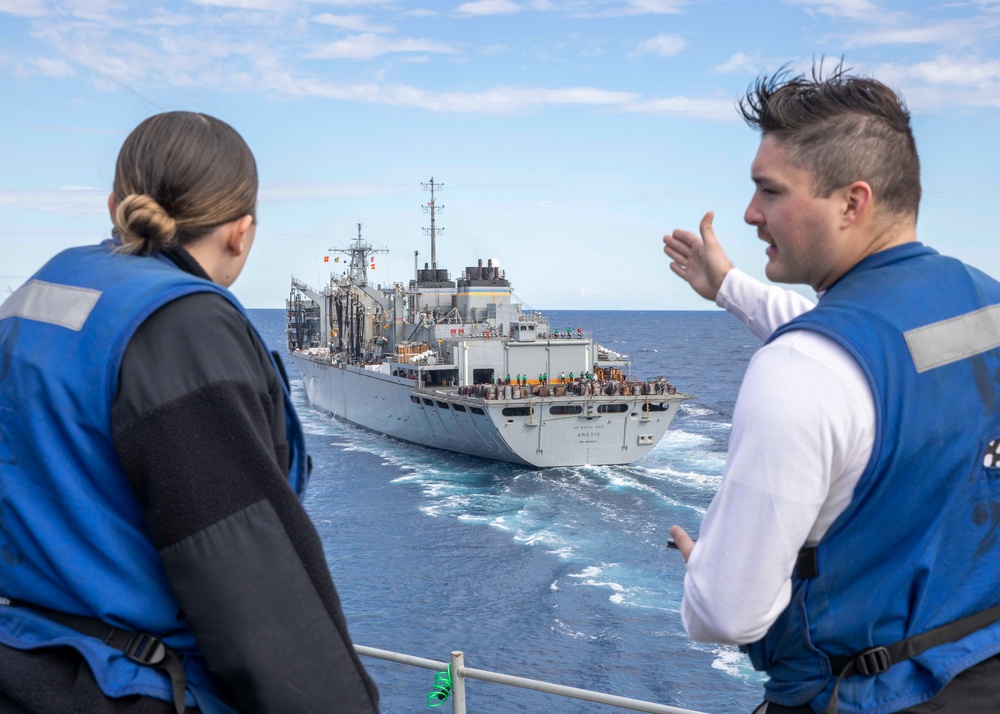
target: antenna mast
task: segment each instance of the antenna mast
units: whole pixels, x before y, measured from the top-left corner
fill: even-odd
[[[443,183],[435,183],[432,176],[429,183],[421,183],[422,189],[431,191],[431,199],[429,203],[422,206],[424,212],[430,213],[431,219],[431,224],[430,228],[423,228],[425,235],[430,235],[431,241],[431,268],[436,270],[436,234],[444,232],[444,228],[436,229],[435,220],[436,213],[440,213],[444,211],[444,205],[436,206],[434,196],[436,190],[443,190]]]
[[[368,259],[374,260],[374,253],[387,253],[387,248],[376,249],[362,239],[362,224],[357,222],[357,238],[350,248],[330,248],[328,252],[338,252],[347,255],[350,259],[348,270],[348,280],[357,285],[363,286],[368,284],[367,279]],[[374,268],[374,261],[370,267]]]

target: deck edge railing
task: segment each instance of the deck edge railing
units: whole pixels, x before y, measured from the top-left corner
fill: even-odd
[[[562,685],[495,672],[469,668],[464,665],[464,653],[460,651],[451,652],[450,662],[437,661],[355,644],[355,649],[360,655],[437,671],[450,670],[452,685],[451,697],[453,714],[466,714],[465,695],[465,678],[473,679],[542,692],[652,714],[706,714],[697,711]]]

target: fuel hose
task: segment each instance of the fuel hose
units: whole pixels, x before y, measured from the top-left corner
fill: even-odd
[[[446,702],[452,690],[452,679],[450,673],[450,664],[445,671],[435,673],[435,678],[434,687],[427,696],[426,705],[431,708],[438,707]]]

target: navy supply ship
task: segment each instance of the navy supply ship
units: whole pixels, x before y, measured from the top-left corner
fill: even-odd
[[[424,208],[431,214],[431,259],[409,282],[377,287],[368,283],[367,272],[379,251],[363,240],[359,223],[357,239],[347,248],[330,248],[345,257],[346,270],[319,291],[294,278],[286,305],[288,349],[304,380],[308,401],[344,421],[415,444],[538,468],[583,465],[629,464],[645,456],[662,438],[683,401],[693,396],[678,392],[665,378],[630,380],[628,359],[597,344],[582,329],[553,330],[544,316],[512,300],[512,287],[495,259],[466,268],[456,281],[436,265],[435,238],[435,191],[442,187],[430,180],[431,201]]]

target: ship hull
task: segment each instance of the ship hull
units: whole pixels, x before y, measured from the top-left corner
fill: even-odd
[[[290,355],[303,377],[308,401],[345,422],[413,444],[536,468],[582,465],[620,465],[632,463],[646,455],[664,435],[686,395],[573,396],[553,397],[524,396],[506,399],[485,399],[463,396],[454,388],[420,388],[411,380],[355,365],[331,364],[296,351]]]

